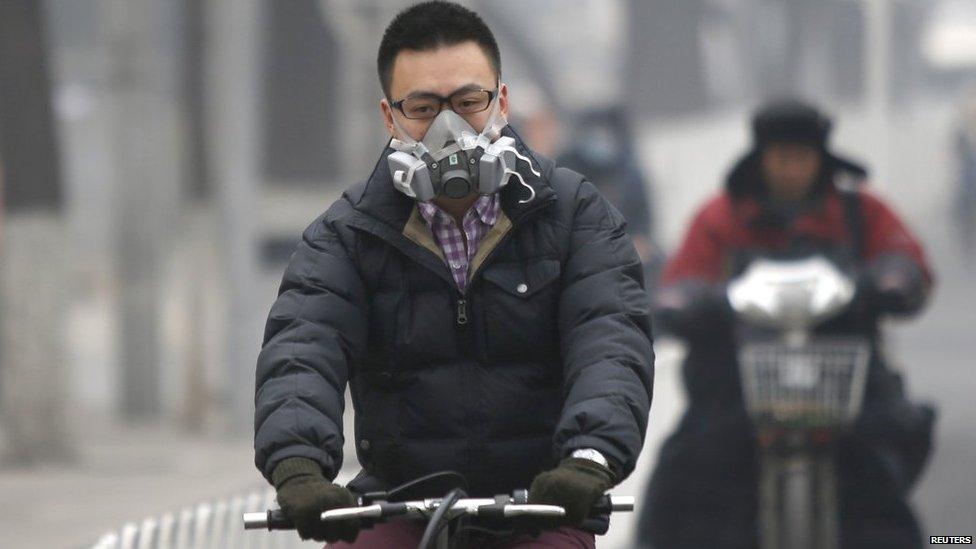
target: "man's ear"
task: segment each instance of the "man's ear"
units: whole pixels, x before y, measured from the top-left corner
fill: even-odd
[[[393,113],[392,108],[386,98],[380,100],[380,109],[383,116],[385,125],[390,135],[395,138],[397,137],[393,121]]]
[[[499,102],[500,112],[504,117],[506,121],[508,119],[509,109],[509,105],[508,88],[506,83],[500,83],[499,90]]]

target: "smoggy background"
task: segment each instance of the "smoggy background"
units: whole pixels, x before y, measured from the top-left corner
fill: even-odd
[[[0,6],[0,385],[0,545],[6,547],[83,547],[126,522],[262,487],[250,447],[254,367],[264,320],[285,263],[301,230],[348,186],[369,173],[387,137],[379,115],[375,57],[382,31],[404,0],[2,0]],[[940,408],[935,455],[913,498],[928,535],[971,535],[976,508],[976,438],[971,405],[976,389],[976,285],[972,277],[976,215],[976,180],[967,180],[961,137],[976,131],[976,2],[960,0],[469,0],[494,31],[502,49],[503,79],[511,89],[512,125],[541,153],[553,156],[582,137],[574,122],[589,111],[619,108],[631,125],[628,144],[645,177],[654,241],[665,254],[674,248],[697,204],[718,188],[733,159],[748,146],[747,116],[764,98],[794,94],[817,102],[835,117],[834,148],[870,165],[873,187],[896,207],[927,245],[940,281],[934,300],[922,318],[890,326],[890,355],[904,372],[911,397],[932,401]],[[678,342],[658,340],[657,382],[647,444],[636,474],[615,492],[640,497],[660,443],[682,411]],[[601,547],[628,547],[633,518],[621,515]],[[354,453],[349,451],[341,480],[356,472]]]

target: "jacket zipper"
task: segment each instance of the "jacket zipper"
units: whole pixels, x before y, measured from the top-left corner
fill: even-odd
[[[469,289],[484,267],[509,238],[518,227],[537,213],[551,205],[551,200],[539,204],[523,213],[517,220],[513,220],[511,229],[506,233],[496,246],[483,261],[469,283]],[[455,301],[455,327],[459,329],[465,328],[469,322],[469,303],[464,294],[457,294]],[[380,238],[407,255],[423,266],[424,262],[413,256],[412,251],[397,244],[394,238],[385,235],[380,231],[371,230],[357,222],[358,227]],[[450,272],[447,268],[436,269],[430,268],[451,285],[455,284]],[[421,247],[432,256],[433,253]]]
[[[474,274],[469,283],[469,288],[474,282],[477,276],[482,269],[502,246],[511,236],[518,226],[525,222],[525,220],[551,204],[543,203],[536,207],[527,211],[515,221],[513,221],[510,229],[502,238],[495,247],[482,262],[478,269]],[[455,328],[462,329],[466,327],[469,321],[468,316],[468,300],[464,294],[458,294],[455,301]]]
[[[457,329],[464,328],[468,322],[468,313],[467,298],[461,296],[456,299],[456,312],[455,321]]]

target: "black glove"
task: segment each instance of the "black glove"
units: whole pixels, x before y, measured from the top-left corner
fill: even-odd
[[[922,308],[928,295],[928,283],[925,275],[920,266],[908,257],[895,254],[886,254],[875,259],[863,270],[859,277],[858,284],[859,297],[868,310],[875,314],[887,313],[898,315],[913,314]]]
[[[605,492],[614,485],[614,475],[610,470],[597,462],[588,459],[571,457],[563,460],[557,468],[541,473],[534,479],[529,491],[529,504],[545,504],[562,506],[566,511],[565,517],[549,522],[549,528],[564,525],[580,526],[588,516],[593,506]]]
[[[313,539],[317,541],[334,542],[340,540],[352,543],[356,538],[360,528],[359,521],[355,519],[331,522],[324,522],[320,519],[322,512],[332,509],[357,506],[356,497],[347,488],[331,483],[325,478],[320,467],[316,462],[306,458],[297,457],[285,459],[274,468],[272,480],[277,492],[277,500],[286,517],[295,525],[301,539]]]
[[[713,284],[700,280],[685,280],[665,286],[656,292],[653,302],[655,321],[666,330],[681,338],[695,340],[709,338],[730,327],[734,318],[734,314],[728,301],[725,284]]]

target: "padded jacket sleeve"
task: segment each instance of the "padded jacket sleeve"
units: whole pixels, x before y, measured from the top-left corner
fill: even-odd
[[[700,339],[709,337],[726,328],[731,319],[731,312],[725,295],[724,276],[724,249],[716,220],[722,217],[727,205],[722,197],[711,200],[696,213],[680,246],[665,268],[661,286],[654,297],[655,319],[660,322],[663,329],[679,337],[687,339]]]
[[[918,312],[924,307],[934,284],[934,276],[921,244],[896,214],[882,201],[870,193],[862,192],[862,206],[865,223],[865,253],[867,262],[862,282],[867,283],[872,304],[877,311],[899,315],[910,315]]]
[[[633,244],[627,235],[623,218],[589,182],[583,182],[576,193],[576,208],[570,233],[569,255],[564,268],[562,292],[559,303],[559,317],[565,401],[554,439],[556,454],[563,458],[578,448],[594,448],[607,457],[619,482],[632,472],[643,444],[652,394],[654,358],[652,343],[649,298],[644,288],[641,264]]]
[[[344,392],[351,370],[364,349],[367,329],[366,294],[363,283],[343,241],[330,219],[330,214],[350,206],[341,200],[305,230],[285,272],[278,295],[267,320],[262,349],[258,357],[256,377],[254,449],[256,466],[269,481],[276,465],[285,458],[304,457],[318,462],[329,479],[334,478],[342,463]]]

